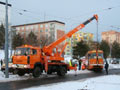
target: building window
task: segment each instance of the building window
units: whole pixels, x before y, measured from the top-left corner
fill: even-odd
[[[24,32],[22,30],[21,35],[24,35]]]
[[[20,30],[19,26],[18,28],[17,26],[17,30]]]
[[[38,29],[38,25],[35,25],[35,29],[37,30]]]
[[[40,25],[41,28],[43,28],[43,25]]]
[[[40,30],[40,32],[43,32],[43,30]]]
[[[34,33],[37,34],[38,32],[38,30],[34,30]]]
[[[87,40],[87,36],[84,36],[84,40]]]
[[[29,31],[24,32],[26,33],[27,36],[30,32],[31,31]]]
[[[48,24],[45,24],[46,29],[48,26]]]
[[[48,38],[48,34],[46,34],[46,38]]]
[[[31,26],[30,29],[33,30],[33,26]]]
[[[70,50],[67,50],[67,52],[70,52]]]
[[[69,38],[65,41],[69,42],[71,40]]]
[[[26,29],[29,30],[29,26],[27,26]]]
[[[24,30],[24,27],[20,28],[23,30]]]
[[[48,29],[46,29],[46,32],[48,32]]]
[[[80,34],[80,38],[82,36],[81,32]]]

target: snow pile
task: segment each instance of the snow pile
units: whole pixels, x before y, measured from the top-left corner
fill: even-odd
[[[55,84],[43,85],[39,87],[37,87],[25,89],[23,90],[116,90],[120,89],[120,76],[115,75],[112,75],[108,76],[103,76],[95,78],[92,78],[85,81],[86,80],[74,81],[68,82]]]
[[[12,81],[21,80],[25,80],[31,78],[29,75],[26,75],[21,77],[17,75],[9,75],[9,78],[5,78],[5,74],[4,73],[0,71],[0,82],[5,82]]]
[[[75,75],[80,74],[82,73],[83,74],[88,73],[92,73],[94,72],[89,70],[85,69],[87,70],[76,70],[78,71],[72,70],[68,71],[67,74],[75,74],[73,75],[77,74]]]
[[[119,69],[120,68],[120,64],[109,64],[109,69]]]

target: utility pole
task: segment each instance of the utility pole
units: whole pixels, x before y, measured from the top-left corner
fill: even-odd
[[[13,33],[13,29],[14,28],[10,27],[10,59],[12,55],[12,41]],[[10,26],[11,26],[11,25],[10,24]]]
[[[5,17],[5,78],[9,78],[9,74],[8,71],[9,73],[8,66],[8,0],[6,0],[5,10],[6,8],[5,12],[6,10]]]

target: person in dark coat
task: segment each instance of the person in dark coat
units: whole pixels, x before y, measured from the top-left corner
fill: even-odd
[[[105,69],[107,75],[108,75],[108,71],[109,65],[107,61],[106,60]]]
[[[81,70],[81,66],[82,60],[80,58],[79,63],[79,70]]]
[[[3,62],[1,58],[1,62],[0,60],[1,64],[2,67]]]

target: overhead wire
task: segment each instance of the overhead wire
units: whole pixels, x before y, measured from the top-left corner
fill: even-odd
[[[38,12],[30,10],[22,9],[17,8],[13,7],[13,9],[19,10],[24,12],[33,14],[38,16],[43,15],[44,15],[44,12]],[[47,16],[58,18],[63,19],[67,19],[68,20],[70,18],[61,17],[53,15],[47,13],[46,12]]]
[[[14,10],[13,14],[14,13],[16,13],[21,16],[25,17],[25,18],[30,20],[31,18],[38,21],[41,21],[43,19],[36,17],[32,16],[27,14],[27,16],[25,13],[18,11]],[[28,23],[32,23],[34,22],[30,22]]]
[[[54,15],[46,14],[49,16],[58,18],[70,20],[76,18],[86,15],[93,13],[102,12],[103,11],[110,10],[114,8],[120,7],[120,5],[117,6],[105,8],[101,9],[103,10],[98,10],[90,12],[85,13],[78,16],[67,18],[63,17],[59,17]],[[25,9],[15,8],[17,7],[12,7],[13,9],[20,10],[24,12],[28,12],[34,14],[35,15],[39,15],[37,14],[41,15],[42,13],[29,10]]]
[[[110,10],[116,8],[120,7],[120,5],[117,6],[105,8],[98,10],[85,13],[78,16],[72,17],[66,17],[68,18],[64,17],[60,17],[62,16],[58,17],[60,16],[51,15],[47,13],[46,16],[47,19],[46,20],[49,18],[50,19],[55,18],[59,19],[58,18],[66,22],[72,21],[70,24],[70,26],[72,26],[78,22],[80,23],[81,21],[79,20],[82,20],[77,18],[81,17],[80,18],[86,15],[88,15],[94,13],[100,13],[101,12]],[[38,16],[42,18],[44,17],[44,13],[42,12],[38,12],[30,10],[17,8],[16,7],[12,7],[14,11],[15,10],[19,12],[16,12],[20,15],[25,16],[23,15],[27,15],[28,16],[27,13],[30,13]],[[31,19],[31,17],[35,19],[39,20],[40,18],[39,19],[34,16],[30,16],[29,14],[29,17],[26,17],[29,18],[30,17]],[[78,20],[75,20],[76,19]],[[43,19],[43,21],[44,21],[44,20]]]
[[[110,10],[116,8],[120,7],[120,5],[119,5],[117,6],[116,6],[105,8],[98,10],[85,13],[78,16],[71,17],[71,20],[73,18],[77,18],[81,16],[86,15],[93,13],[100,13],[101,12]]]

